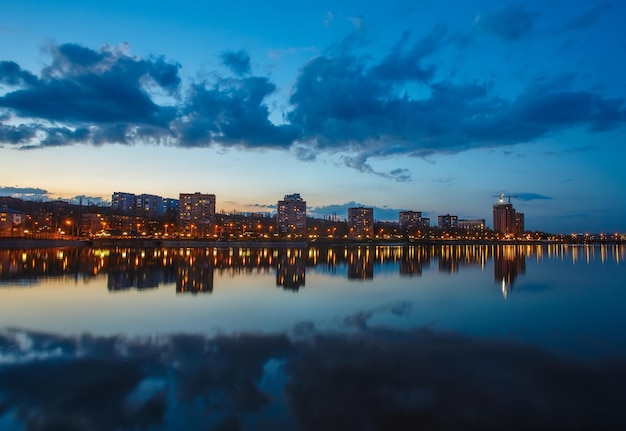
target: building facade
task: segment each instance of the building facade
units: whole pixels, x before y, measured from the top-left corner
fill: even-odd
[[[374,221],[373,208],[369,207],[353,207],[348,209],[348,218],[349,236],[352,238],[372,238],[374,235]]]
[[[422,212],[418,211],[400,211],[399,214],[399,221],[400,229],[405,233],[413,234],[422,229],[429,228],[429,219],[422,218]]]
[[[510,202],[506,203],[504,201],[504,195],[501,195],[498,203],[493,205],[493,219],[494,231],[507,236],[512,236],[521,234],[525,231],[524,220],[524,214],[516,211]]]
[[[21,228],[25,220],[25,216],[22,212],[9,208],[4,204],[0,209],[0,236],[10,237],[13,236],[20,236],[24,233]]]
[[[446,215],[442,215],[438,216],[438,228],[444,230],[454,229],[458,227],[458,216],[447,214]]]
[[[164,211],[164,199],[160,196],[153,195],[147,194],[142,194],[137,196],[135,202],[136,210],[136,214],[144,217],[148,217],[155,218],[163,215]]]
[[[118,211],[124,214],[133,214],[136,208],[136,203],[137,197],[135,194],[123,192],[114,192],[112,195],[112,202],[111,206],[114,211]]]
[[[459,219],[458,222],[458,229],[473,230],[479,230],[481,231],[485,229],[485,219]]]
[[[203,237],[213,234],[211,230],[211,226],[215,216],[216,206],[216,196],[213,194],[205,194],[198,192],[194,193],[181,193],[179,196],[179,207],[178,211],[179,233],[180,235],[193,238],[198,237]]]
[[[285,195],[283,200],[277,202],[277,230],[279,235],[286,236],[306,236],[306,203],[298,193]]]

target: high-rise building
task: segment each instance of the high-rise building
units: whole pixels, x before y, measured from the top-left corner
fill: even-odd
[[[438,216],[438,228],[443,230],[447,230],[457,228],[458,226],[458,216],[447,214],[446,215],[442,215]]]
[[[353,238],[370,238],[374,236],[374,223],[373,208],[369,207],[353,207],[348,209],[348,217],[349,235]]]
[[[184,235],[192,237],[196,237],[205,236],[211,233],[210,228],[215,216],[216,206],[216,196],[213,194],[205,194],[198,192],[194,193],[181,193],[179,196],[179,209],[178,213],[179,225],[179,231]]]
[[[119,211],[125,214],[133,214],[135,210],[137,197],[135,194],[123,192],[114,192],[112,195],[112,204],[111,206],[113,210]]]
[[[306,236],[306,201],[303,200],[299,193],[293,193],[295,194],[285,195],[283,200],[277,202],[277,229],[279,234],[284,236],[288,235],[297,236]]]
[[[164,212],[164,201],[162,197],[154,195],[146,194],[142,194],[137,196],[136,197],[136,214],[140,216],[146,217],[150,217],[155,218],[161,216]]]
[[[418,211],[399,211],[399,222],[401,230],[406,233],[412,234],[421,229],[429,227],[425,220],[429,220],[422,217],[422,212]]]
[[[524,225],[524,213],[517,213],[510,202],[506,203],[504,201],[504,193],[500,197],[499,202],[493,205],[493,219],[494,231],[506,235],[515,235],[523,233],[525,228]]]

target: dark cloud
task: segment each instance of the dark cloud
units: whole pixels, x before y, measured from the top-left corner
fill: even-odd
[[[431,80],[435,73],[435,65],[423,66],[422,61],[442,46],[443,41],[446,30],[442,27],[436,27],[430,34],[419,40],[406,50],[404,46],[408,43],[410,34],[406,32],[397,44],[386,57],[371,70],[372,77],[389,81],[405,82],[410,81],[427,82]]]
[[[265,77],[249,77],[238,79],[224,79],[212,86],[207,83],[194,85],[189,92],[184,110],[185,115],[175,126],[179,134],[179,144],[183,146],[208,146],[215,143],[226,145],[239,145],[243,147],[277,147],[288,148],[298,136],[297,129],[289,125],[276,126],[269,119],[269,108],[263,103],[264,99],[275,91],[276,87]]]
[[[22,198],[35,197],[46,198],[49,192],[44,189],[32,187],[18,187],[4,186],[0,186],[0,196],[8,196],[18,198]]]
[[[621,407],[626,401],[626,366],[621,359],[582,362],[510,340],[482,339],[424,329],[397,331],[368,326],[372,311],[353,316],[348,333],[320,333],[304,322],[294,340],[282,335],[247,334],[210,338],[198,335],[175,335],[143,340],[119,337],[63,336],[7,329],[0,333],[0,419],[7,430],[20,429],[31,431],[59,429],[122,430],[199,430],[216,429],[341,430],[566,429],[622,429],[626,414]],[[402,303],[381,310],[402,314],[410,313],[410,306]]]
[[[32,86],[37,84],[38,80],[36,76],[27,71],[21,69],[21,68],[17,63],[10,61],[0,61],[0,84],[4,84],[10,86]]]
[[[588,27],[592,25],[613,6],[608,2],[602,2],[590,8],[584,12],[574,17],[566,23],[562,30],[567,31],[573,31]]]
[[[286,150],[301,160],[315,161],[319,153],[337,154],[347,167],[398,181],[411,181],[410,171],[403,166],[385,171],[378,169],[371,161],[402,155],[421,157],[444,153],[456,153],[475,148],[506,146],[533,141],[548,134],[585,125],[590,132],[601,132],[623,126],[626,119],[624,97],[608,98],[598,93],[574,88],[575,76],[571,75],[551,82],[532,83],[515,98],[506,99],[497,94],[491,82],[438,79],[437,54],[442,50],[460,46],[444,27],[436,27],[423,37],[414,39],[408,31],[381,59],[359,54],[367,40],[367,27],[361,24],[356,32],[302,66],[292,89],[282,124],[273,123],[267,100],[276,95],[277,87],[269,78],[251,75],[249,54],[244,50],[222,53],[222,62],[231,69],[233,76],[212,75],[211,79],[193,82],[183,91],[179,74],[180,65],[160,57],[145,60],[127,54],[128,47],[103,47],[96,51],[73,43],[49,47],[51,59],[38,78],[11,61],[0,63],[0,81],[12,89],[0,98],[0,106],[7,112],[0,114],[0,143],[27,149],[83,143],[98,145],[113,143],[130,145],[138,143],[177,145],[183,147],[208,147]],[[519,38],[532,28],[535,14],[526,10],[522,4],[514,4],[481,18],[482,25],[510,40]],[[171,99],[171,105],[156,102]]]
[[[535,193],[523,193],[517,192],[519,193],[510,193],[518,199],[523,201],[540,200],[549,200],[553,199],[552,197],[539,194]]]
[[[227,51],[221,54],[222,59],[223,63],[231,69],[236,75],[241,76],[251,73],[251,67],[249,54],[244,50],[240,50],[238,51]]]
[[[537,13],[527,11],[524,3],[512,3],[492,12],[482,15],[478,23],[479,28],[484,32],[491,33],[502,38],[507,41],[515,41],[528,36],[532,31]]]

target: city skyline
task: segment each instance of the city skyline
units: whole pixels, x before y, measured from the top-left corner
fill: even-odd
[[[514,206],[525,214],[525,229],[555,232],[626,232],[626,146],[626,119],[623,45],[626,35],[620,17],[626,15],[626,4],[588,1],[521,2],[477,1],[407,2],[340,4],[332,2],[219,5],[182,1],[173,8],[169,2],[109,2],[105,5],[27,0],[0,6],[0,153],[4,164],[0,178],[0,195],[39,199],[81,198],[108,202],[112,189],[177,198],[180,192],[217,194],[217,211],[274,211],[279,197],[297,191],[307,200],[307,210],[320,216],[361,206],[375,208],[377,220],[396,220],[399,211],[416,210],[428,215],[455,214],[460,219],[492,219],[492,205],[500,193],[517,196]]]

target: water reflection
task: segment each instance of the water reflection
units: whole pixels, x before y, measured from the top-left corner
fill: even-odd
[[[176,293],[213,293],[215,275],[276,271],[276,286],[295,292],[306,286],[306,269],[311,268],[334,274],[344,272],[349,280],[374,280],[376,271],[397,270],[401,276],[418,276],[434,262],[441,273],[456,273],[470,267],[484,268],[493,260],[494,282],[501,286],[505,298],[513,288],[517,278],[525,274],[527,259],[571,259],[572,264],[588,264],[599,255],[601,263],[611,260],[619,264],[626,246],[622,245],[585,246],[547,245],[449,245],[427,246],[386,246],[363,245],[321,248],[257,248],[235,247],[137,249],[129,248],[99,249],[83,248],[0,250],[0,283],[21,284],[32,284],[45,277],[73,277],[77,279],[87,279],[107,274],[107,287],[112,292],[130,289],[153,289],[163,284],[176,283]]]
[[[372,329],[350,335],[313,333],[269,335],[249,334],[211,338],[198,335],[173,335],[157,339],[135,340],[123,337],[62,336],[28,331],[0,331],[0,426],[5,430],[260,430],[331,430],[575,429],[622,429],[626,416],[626,369],[623,364],[607,363],[590,364],[573,361],[524,344],[508,341],[482,340],[453,333],[418,330],[403,332]]]

